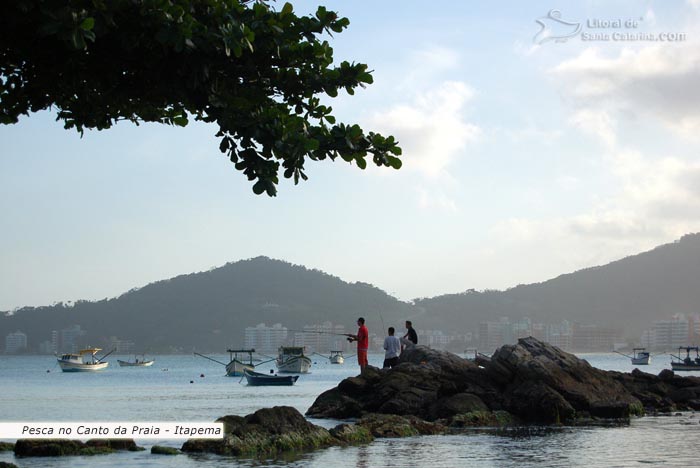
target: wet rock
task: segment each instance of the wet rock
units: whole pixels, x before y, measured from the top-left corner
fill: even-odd
[[[339,441],[344,444],[352,445],[373,442],[374,437],[368,428],[353,424],[340,424],[329,431],[332,436]]]
[[[84,443],[78,440],[58,439],[18,439],[14,447],[14,452],[16,456],[24,457],[51,456],[75,456],[107,454],[119,451],[132,451],[143,450],[143,448],[137,446],[132,439],[98,439],[90,440]]]
[[[220,440],[190,439],[182,447],[182,452],[206,452],[224,455],[271,456],[284,452],[309,450],[332,445],[339,445],[338,441],[325,429],[308,422],[295,408],[283,407],[265,408],[244,417],[236,416],[226,416],[216,421],[224,423],[224,437]]]
[[[505,411],[475,411],[471,412],[454,415],[447,419],[438,421],[451,428],[480,427],[498,427],[511,426],[520,424],[519,420],[509,413]]]
[[[13,451],[14,449],[14,443],[2,442],[0,442],[0,452],[7,451]]]
[[[413,416],[403,416],[383,414],[370,414],[360,419],[356,424],[361,427],[367,429],[375,438],[390,438],[407,437],[421,435],[430,435],[443,434],[447,432],[447,427],[439,423],[429,422]]]
[[[17,465],[8,462],[4,462],[0,461],[0,468],[18,468]]]
[[[151,453],[153,454],[166,455],[176,455],[180,454],[180,450],[176,449],[176,448],[164,446],[154,445],[151,449]]]

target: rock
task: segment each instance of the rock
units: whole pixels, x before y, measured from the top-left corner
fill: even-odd
[[[0,468],[18,468],[17,465],[8,462],[4,462],[0,461]]]
[[[170,455],[176,455],[180,454],[180,450],[176,449],[177,448],[155,445],[151,447],[151,454]]]
[[[453,416],[446,420],[440,420],[443,424],[452,428],[477,427],[499,427],[516,425],[520,422],[506,411],[473,411],[473,412],[458,414]]]
[[[440,421],[453,426],[488,424],[500,425],[504,418],[498,416],[509,415],[504,419],[527,424],[573,424],[578,420],[625,419],[648,412],[665,412],[700,408],[700,379],[695,377],[678,377],[671,371],[664,371],[657,376],[636,370],[631,373],[605,371],[592,367],[589,363],[551,345],[530,337],[520,339],[517,345],[505,345],[498,349],[490,359],[481,359],[478,365],[453,354],[418,346],[408,349],[401,355],[399,365],[391,369],[370,369],[358,376],[343,380],[337,387],[322,393],[309,409],[307,415],[322,418],[362,418],[371,414],[413,416],[429,421]],[[392,433],[391,428],[384,431],[378,426],[372,426],[372,434]]]
[[[366,443],[372,442],[375,439],[370,430],[365,427],[360,426],[356,424],[340,424],[329,431],[332,436],[342,443],[350,445]]]
[[[91,455],[106,454],[126,450],[133,451],[144,449],[137,446],[132,439],[98,439],[90,440],[85,443],[78,440],[58,439],[18,439],[14,447],[14,452],[16,456],[28,457],[47,456],[60,456]]]
[[[421,435],[430,435],[443,434],[447,432],[447,428],[442,424],[428,422],[414,416],[405,416],[378,414],[371,414],[359,420],[356,425],[365,428],[375,437],[380,438],[390,438],[405,437]]]
[[[182,452],[208,452],[223,455],[272,456],[284,452],[309,450],[326,446],[341,444],[325,429],[308,422],[295,408],[281,406],[272,408],[264,408],[244,417],[236,416],[226,416],[216,421],[224,423],[224,437],[220,440],[190,439],[182,447]]]
[[[13,451],[14,449],[14,443],[2,442],[0,442],[0,452],[7,451]]]
[[[484,371],[475,364],[450,353],[441,352],[420,346],[416,346],[406,350],[401,355],[399,365],[391,369],[372,370],[366,375],[345,379],[335,388],[322,393],[307,412],[308,416],[337,419],[358,418],[365,414],[374,413],[405,415],[413,415],[428,420],[434,420],[448,412],[444,407],[464,405],[469,398],[471,405],[482,406],[477,403],[498,393],[497,388],[483,378]],[[448,402],[438,403],[438,401],[459,394],[470,394],[470,397],[456,397]]]

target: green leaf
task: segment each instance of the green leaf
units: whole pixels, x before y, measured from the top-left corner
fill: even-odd
[[[94,27],[95,22],[94,18],[90,17],[86,17],[81,23],[79,27],[85,31],[91,31]]]
[[[367,164],[365,159],[360,157],[359,157],[355,159],[356,163],[359,168],[364,170],[366,168]]]
[[[319,147],[319,141],[315,139],[307,139],[304,143],[304,148],[306,152],[316,151]]]
[[[173,118],[173,123],[178,126],[183,127],[187,126],[188,122],[188,119],[186,115],[182,115],[184,116],[178,116]]]
[[[390,167],[391,167],[398,170],[402,167],[402,161],[395,157],[386,155],[386,159]]]
[[[292,13],[293,11],[293,7],[291,3],[287,2],[283,7],[280,16],[283,17]]]
[[[252,189],[255,194],[258,195],[262,194],[265,190],[266,188],[265,183],[263,180],[259,180],[254,184]]]

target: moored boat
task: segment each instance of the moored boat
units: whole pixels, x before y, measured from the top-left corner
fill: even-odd
[[[228,349],[227,351],[230,355],[230,360],[228,364],[226,364],[226,375],[231,377],[240,376],[244,376],[244,370],[253,371],[254,367],[252,356],[256,349]],[[239,358],[239,354],[243,355],[247,354],[249,358]]]
[[[685,347],[679,347],[678,351],[678,355],[671,354],[672,358],[676,359],[671,361],[672,370],[677,371],[700,371],[700,354],[698,346],[687,346]],[[691,351],[695,351],[695,357],[691,357]],[[685,352],[686,356],[682,358],[682,352]]]
[[[633,348],[633,353],[631,357],[631,363],[634,365],[649,365],[651,360],[651,354],[643,348]]]
[[[246,369],[243,372],[249,386],[293,386],[299,377],[299,375],[292,375],[282,376],[270,374],[271,375],[259,373]]]
[[[276,363],[279,372],[290,373],[308,373],[312,363],[311,359],[304,354],[304,347],[285,347],[283,346],[279,348],[279,354]]]
[[[344,363],[344,359],[343,352],[339,350],[337,351],[331,351],[331,356],[330,354],[329,360],[331,364],[342,364]]]
[[[122,367],[148,367],[153,365],[155,361],[154,359],[150,360],[145,359],[145,355],[140,355],[140,357],[135,355],[134,361],[127,361],[117,360],[121,368]]]
[[[107,355],[111,354],[111,352],[101,358],[95,356],[97,352],[102,350],[99,348],[87,348],[74,353],[67,353],[60,356],[57,361],[63,372],[90,372],[102,370],[108,367],[109,363],[102,361]]]

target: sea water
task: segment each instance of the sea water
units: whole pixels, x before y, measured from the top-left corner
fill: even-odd
[[[457,466],[507,468],[524,467],[700,467],[697,443],[700,439],[700,412],[633,419],[629,425],[610,427],[534,428],[511,430],[469,430],[459,435],[380,439],[370,444],[352,447],[337,447],[271,460],[249,460],[207,455],[160,456],[146,451],[86,457],[15,458],[11,452],[0,452],[0,460],[14,463],[20,467],[229,467],[236,466],[335,467],[397,467],[408,466],[453,467]],[[109,359],[111,367],[98,373],[62,373],[52,356],[0,357],[0,420],[5,422],[20,421],[139,421],[208,422],[226,414],[245,415],[261,408],[279,405],[291,406],[304,413],[320,393],[337,385],[343,378],[357,374],[359,369],[351,356],[344,365],[332,365],[323,356],[315,356],[311,373],[302,375],[293,387],[248,387],[239,377],[226,377],[221,365],[194,355],[157,356],[154,366],[145,368],[118,367],[115,357]],[[579,355],[597,368],[627,372],[634,368],[628,358],[615,354]],[[670,356],[653,356],[650,366],[637,366],[643,371],[655,374],[670,366]],[[180,448],[182,441],[137,441],[147,448],[155,444]],[[275,368],[273,362],[257,366],[256,371],[267,373]],[[370,355],[370,364],[381,366],[382,355]],[[312,420],[316,424],[331,427],[339,421]],[[211,356],[226,363],[227,356]],[[700,375],[699,371],[679,375]]]

